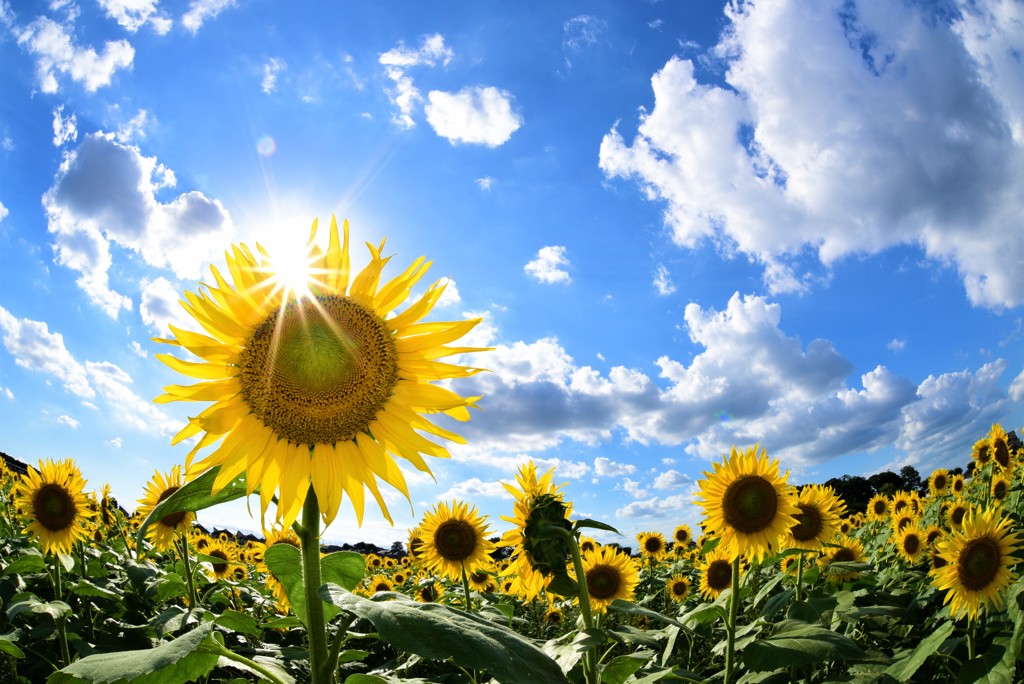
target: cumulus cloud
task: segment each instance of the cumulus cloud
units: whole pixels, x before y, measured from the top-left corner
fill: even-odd
[[[675,489],[693,484],[692,479],[686,474],[673,469],[670,469],[657,475],[652,484],[653,489],[660,490]]]
[[[131,67],[134,57],[134,48],[125,40],[107,41],[99,54],[93,47],[80,47],[75,44],[69,28],[47,17],[39,17],[28,25],[14,29],[18,44],[25,48],[35,58],[38,83],[42,93],[55,93],[59,90],[58,75],[66,75],[76,82],[81,83],[87,92],[93,92],[102,87],[110,84],[116,71]]]
[[[57,423],[68,427],[72,429],[77,429],[80,424],[80,422],[76,419],[67,415],[60,415],[57,419]]]
[[[512,95],[504,90],[489,86],[483,87],[464,88],[456,93],[433,90],[429,94],[425,110],[428,121],[438,135],[447,139],[452,143],[479,144],[494,148],[506,142],[522,124],[522,117],[512,109]]]
[[[526,264],[524,270],[527,274],[539,282],[548,284],[559,283],[571,283],[571,278],[565,268],[569,266],[569,262],[566,256],[566,248],[562,246],[543,246],[538,252],[537,257]]]
[[[625,491],[634,498],[638,499],[647,495],[648,491],[641,486],[639,482],[625,477],[619,484],[616,484],[615,489],[619,489]]]
[[[262,91],[266,94],[271,94],[275,90],[278,76],[286,67],[284,60],[276,57],[271,57],[263,66],[263,77],[261,85]]]
[[[111,134],[94,133],[86,136],[81,146],[65,154],[53,186],[42,196],[57,262],[82,274],[77,282],[93,302],[114,319],[121,309],[131,310],[131,300],[110,288],[108,274],[112,262],[111,243],[138,253],[149,266],[168,269],[181,278],[197,278],[205,261],[214,258],[235,232],[227,212],[220,202],[195,191],[186,192],[165,203],[155,198],[158,189],[175,186],[174,174],[155,159],[143,156],[137,147],[119,142]]]
[[[667,296],[673,294],[677,289],[671,278],[669,271],[664,265],[659,264],[654,276],[653,283],[657,291],[660,296]]]
[[[148,353],[141,345],[138,341],[132,340],[130,344],[130,348],[132,352],[141,358],[148,358]]]
[[[459,305],[462,301],[461,296],[454,280],[448,277],[443,277],[439,280],[444,284],[445,289],[435,305],[440,308],[453,307]]]
[[[462,501],[471,501],[481,498],[503,498],[510,499],[511,496],[498,481],[484,481],[476,477],[454,484],[451,488],[435,497],[440,501],[448,501],[455,499]]]
[[[182,16],[181,21],[182,25],[192,33],[195,34],[206,20],[216,18],[222,11],[233,7],[237,4],[236,0],[191,0],[188,11]]]
[[[1009,394],[1011,399],[1016,402],[1024,400],[1024,371],[1021,371],[1021,373],[1017,375],[1011,384],[1009,390]]]
[[[192,319],[182,307],[180,303],[181,295],[176,287],[165,278],[159,277],[153,280],[143,279],[140,284],[141,292],[139,312],[144,323],[152,330],[162,335],[170,334],[170,325],[185,329],[192,329]]]
[[[1024,98],[1019,83],[1019,18],[999,2],[961,3],[951,19],[945,6],[861,0],[841,5],[751,1],[726,7],[728,25],[713,53],[724,63],[726,86],[700,83],[691,60],[674,57],[653,76],[654,108],[642,114],[636,136],[628,143],[616,125],[602,140],[599,163],[606,176],[637,180],[648,198],[665,203],[665,221],[678,245],[691,248],[708,239],[728,251],[745,254],[763,264],[765,282],[774,293],[807,288],[809,274],[797,272],[798,259],[812,253],[826,266],[849,254],[878,252],[896,244],[919,244],[927,255],[957,268],[972,304],[996,308],[1024,304],[1024,272],[1015,266],[1024,259],[1024,194],[1019,191],[1024,168]]]
[[[73,113],[65,118],[63,115],[64,105],[60,105],[53,110],[53,144],[58,147],[77,140],[78,133],[77,126],[77,116]]]
[[[113,19],[128,32],[135,33],[148,22],[151,26],[152,30],[159,35],[164,35],[170,31],[174,21],[158,13],[158,0],[98,0],[99,4],[109,17]]]
[[[387,93],[398,111],[392,115],[392,122],[403,128],[410,129],[417,125],[412,115],[423,99],[412,78],[405,73],[408,68],[419,66],[432,67],[439,64],[447,66],[454,57],[454,52],[446,45],[442,34],[434,34],[424,38],[418,49],[409,49],[401,41],[397,47],[379,55],[378,62],[385,67],[386,76],[394,83],[394,88]]]
[[[667,497],[654,497],[642,500],[634,501],[615,511],[616,518],[662,518],[674,515],[678,516],[679,512],[688,510],[692,508],[693,496],[680,494]]]
[[[8,399],[12,400],[14,399],[14,395],[13,391],[9,388],[5,387],[0,387],[0,393],[7,397]]]
[[[605,457],[597,457],[594,461],[594,471],[597,476],[604,477],[615,477],[636,473],[636,466],[632,464],[614,462]]]

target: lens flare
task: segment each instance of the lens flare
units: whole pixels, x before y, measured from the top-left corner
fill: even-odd
[[[260,156],[268,158],[274,154],[277,148],[275,140],[270,135],[262,135],[257,142],[257,151]]]

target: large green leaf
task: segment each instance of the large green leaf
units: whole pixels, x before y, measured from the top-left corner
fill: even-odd
[[[12,561],[6,566],[0,575],[5,576],[11,574],[33,574],[45,571],[46,565],[45,561],[41,554],[35,549],[30,549],[25,554],[20,556]]]
[[[212,671],[216,665],[223,648],[212,640],[213,623],[205,623],[195,629],[171,641],[163,643],[152,649],[126,651],[93,655],[79,660],[51,675],[47,680],[47,684],[73,684],[82,683],[109,684],[181,684],[194,681]]]
[[[303,623],[308,625],[301,555],[298,549],[288,544],[274,544],[265,551],[264,557],[269,569],[284,587],[293,611]],[[322,582],[336,584],[348,590],[352,590],[362,581],[365,571],[365,561],[361,554],[347,551],[338,551],[320,558]],[[324,618],[328,621],[338,614],[339,609],[328,602],[324,607]]]
[[[953,631],[954,625],[952,621],[946,621],[919,643],[917,647],[906,657],[895,662],[886,669],[885,673],[900,681],[909,681],[925,661],[937,650]]]
[[[499,682],[510,684],[528,684],[566,682],[559,665],[533,644],[512,630],[483,618],[442,605],[416,603],[399,594],[389,593],[377,595],[390,600],[375,601],[357,596],[333,584],[320,589],[321,597],[342,609],[370,621],[382,638],[398,650],[437,660],[450,659],[462,667],[483,670]]]
[[[751,671],[768,671],[790,666],[820,663],[830,661],[855,661],[863,659],[865,655],[862,649],[851,639],[825,628],[794,620],[787,620],[779,623],[777,632],[772,636],[754,641],[748,645],[743,652],[744,662]]]
[[[68,617],[72,614],[72,609],[66,602],[58,601],[44,602],[32,593],[14,597],[20,599],[8,606],[7,613],[9,620],[23,613],[42,614],[48,615],[55,620]]]
[[[246,496],[246,483],[244,473],[228,484],[216,494],[211,494],[212,486],[220,470],[218,466],[184,485],[156,506],[142,523],[137,534],[137,543],[142,544],[148,527],[151,523],[174,513],[198,511]]]
[[[616,657],[603,666],[601,670],[601,684],[622,684],[638,670],[649,662],[653,654],[647,650],[635,653]]]
[[[691,631],[681,623],[673,618],[622,599],[616,599],[607,607],[613,612],[642,616],[679,627],[687,631]]]

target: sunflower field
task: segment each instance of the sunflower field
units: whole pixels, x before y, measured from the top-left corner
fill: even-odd
[[[530,461],[504,487],[514,499],[500,535],[470,501],[441,502],[423,514],[400,557],[322,550],[322,532],[337,516],[344,495],[361,522],[368,493],[390,521],[379,480],[410,496],[397,458],[428,474],[427,457],[450,456],[440,441],[465,442],[433,419],[467,420],[480,397],[461,397],[448,386],[481,370],[438,359],[487,350],[453,345],[479,321],[425,322],[445,287],[440,281],[398,312],[429,265],[422,257],[393,279],[381,282],[384,243],[368,246],[372,260],[357,273],[350,269],[348,229],[331,222],[326,251],[317,246],[315,222],[308,242],[308,281],[283,286],[268,253],[237,244],[227,255],[227,278],[213,267],[211,283],[181,301],[202,332],[172,328],[173,339],[158,340],[188,357],[157,355],[163,363],[197,383],[167,386],[157,402],[206,402],[172,441],[193,444],[182,465],[153,475],[128,515],[105,486],[91,488],[74,460],[44,460],[20,474],[0,465],[0,682],[82,683],[289,682],[376,684],[392,682],[642,684],[657,682],[1019,682],[1024,680],[1024,502],[1024,456],[1019,439],[996,424],[972,446],[967,474],[935,470],[924,489],[878,494],[856,512],[828,485],[793,486],[780,463],[757,445],[733,450],[704,473],[695,502],[703,514],[698,536],[686,524],[625,539],[608,523],[576,517],[554,470],[542,473]],[[196,513],[250,495],[258,497],[264,537],[257,540],[204,532]]]

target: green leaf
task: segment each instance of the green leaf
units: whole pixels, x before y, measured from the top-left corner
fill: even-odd
[[[288,597],[291,609],[301,621],[303,625],[307,624],[301,557],[299,550],[289,544],[274,544],[265,550],[264,558],[269,570],[281,583]]]
[[[679,627],[689,631],[683,624],[673,618],[649,609],[644,608],[634,603],[620,599],[615,599],[608,607],[611,611],[626,614],[644,616],[661,622]]]
[[[1005,646],[994,643],[988,651],[968,661],[959,670],[955,684],[1015,684],[1014,673],[1012,666],[1007,666],[1004,660]]]
[[[725,608],[717,602],[709,604],[701,604],[680,617],[680,621],[685,624],[693,623],[702,624],[718,620],[726,621],[727,615]]]
[[[215,624],[235,632],[252,636],[258,636],[261,631],[255,620],[251,615],[233,610],[227,610],[213,620]]]
[[[641,651],[636,653],[617,657],[613,659],[602,668],[601,673],[601,680],[602,684],[622,684],[632,675],[650,660],[650,652]]]
[[[562,596],[570,597],[578,595],[579,591],[577,583],[565,573],[555,574],[546,587],[547,591]]]
[[[581,659],[585,650],[576,647],[573,641],[575,634],[571,631],[559,637],[545,642],[542,647],[543,652],[555,661],[563,673],[569,673]]]
[[[349,551],[338,551],[326,555],[321,558],[321,566],[322,580],[324,584],[334,583],[350,591],[356,588],[365,576],[365,559],[361,554]]]
[[[383,677],[376,675],[371,675],[359,673],[348,675],[348,676],[345,680],[345,684],[388,684],[389,680]]]
[[[213,623],[204,623],[194,630],[171,641],[163,643],[152,649],[125,651],[92,655],[77,661],[50,676],[46,684],[74,684],[80,682],[102,684],[184,684],[195,680],[211,672],[215,667],[223,647],[214,642],[212,634]]]
[[[906,657],[895,662],[886,669],[885,673],[900,681],[909,681],[925,661],[937,650],[953,631],[954,625],[952,621],[946,621],[933,632],[919,643],[917,647]]]
[[[11,574],[35,574],[45,571],[46,565],[44,558],[34,548],[24,555],[15,559],[8,565],[4,569],[0,576],[5,576]]]
[[[87,580],[83,579],[74,584],[70,589],[71,593],[84,597],[101,598],[113,601],[119,600],[121,597],[118,593],[102,588]]]
[[[582,528],[590,528],[613,532],[613,533],[621,535],[621,533],[615,528],[605,523],[590,519],[582,519],[573,522],[573,526],[574,530],[578,530]]]
[[[53,618],[55,621],[69,616],[73,613],[71,607],[66,603],[62,601],[43,602],[37,597],[33,595],[28,596],[10,605],[7,611],[8,618],[12,619],[18,615],[25,613],[40,614],[46,614]]]
[[[361,661],[370,655],[370,652],[364,650],[354,649],[349,649],[342,651],[339,655],[338,664]]]
[[[771,620],[777,613],[781,611],[783,607],[793,599],[795,595],[795,589],[787,589],[774,595],[767,600],[762,611],[762,616],[767,620]]]
[[[840,661],[855,661],[863,659],[865,654],[859,646],[851,639],[825,628],[797,621],[789,620],[779,623],[777,632],[773,635],[750,643],[743,652],[744,662],[751,671],[768,671],[790,666],[812,664],[835,660]]]
[[[24,658],[24,653],[13,643],[5,638],[0,638],[0,651],[18,659]]]
[[[264,629],[274,629],[287,630],[296,627],[304,626],[301,620],[294,616],[288,616],[271,619],[259,625]]]
[[[218,504],[244,497],[247,493],[244,473],[228,484],[215,495],[211,494],[212,486],[220,469],[220,465],[206,472],[198,478],[187,483],[156,506],[142,523],[137,534],[137,543],[141,545],[144,541],[148,526],[153,522],[175,513],[200,511]]]
[[[321,597],[338,607],[370,621],[382,638],[398,650],[437,660],[451,659],[454,663],[463,667],[483,670],[500,682],[510,684],[554,683],[566,681],[558,664],[542,651],[514,631],[485,619],[438,604],[423,604],[400,598],[379,602],[357,596],[333,584],[319,589]]]

